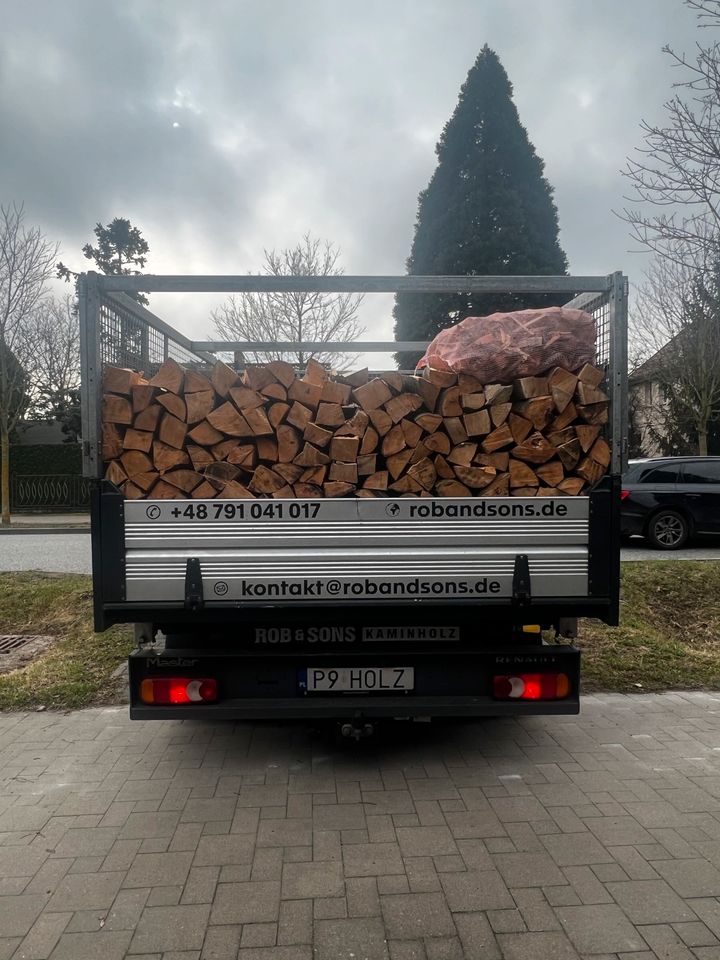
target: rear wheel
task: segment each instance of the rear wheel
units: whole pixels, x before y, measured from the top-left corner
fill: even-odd
[[[647,538],[651,546],[656,549],[673,550],[681,548],[688,540],[690,531],[688,522],[682,514],[672,510],[663,510],[654,515],[650,520],[647,531]]]

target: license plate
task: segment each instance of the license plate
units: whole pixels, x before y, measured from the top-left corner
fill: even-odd
[[[306,688],[308,692],[387,692],[412,690],[414,686],[414,668],[410,667],[347,667],[343,668],[313,667],[306,670]]]

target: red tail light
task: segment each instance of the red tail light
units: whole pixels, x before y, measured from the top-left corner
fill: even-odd
[[[178,705],[215,702],[218,698],[217,680],[210,678],[164,677],[144,679],[140,685],[140,699],[147,704],[166,704]]]
[[[496,699],[507,700],[545,700],[562,699],[568,696],[570,689],[570,682],[568,676],[563,673],[545,673],[537,674],[501,675],[493,677],[493,695]]]
[[[627,499],[630,495],[630,491],[628,490],[622,489],[620,495],[621,502]]]

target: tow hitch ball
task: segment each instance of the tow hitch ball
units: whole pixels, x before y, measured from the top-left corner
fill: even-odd
[[[357,741],[372,736],[375,731],[374,724],[370,723],[350,722],[345,722],[340,725],[340,733],[343,738],[351,739]]]

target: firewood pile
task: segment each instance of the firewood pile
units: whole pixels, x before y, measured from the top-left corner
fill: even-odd
[[[525,377],[508,384],[483,384],[468,374],[426,369],[423,377],[390,372],[371,377],[366,369],[348,376],[330,375],[324,367],[311,359],[301,377],[290,363],[276,361],[247,367],[241,375],[221,361],[206,373],[185,369],[169,358],[149,380],[134,370],[106,366],[104,376],[102,453],[106,477],[130,499],[295,497],[500,496],[575,496],[594,486],[608,470],[611,451],[601,432],[608,419],[608,398],[601,388],[604,372],[588,363],[574,372],[558,367],[541,376]]]

